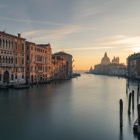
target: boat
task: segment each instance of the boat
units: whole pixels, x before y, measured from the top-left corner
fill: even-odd
[[[14,89],[26,89],[30,87],[29,85],[21,84],[19,85],[14,85]]]
[[[10,88],[6,85],[0,85],[0,89],[7,89]]]
[[[72,78],[76,78],[81,76],[81,74],[79,73],[73,73],[72,76]]]
[[[134,123],[133,127],[133,131],[136,132],[138,131],[138,118]]]
[[[70,80],[70,77],[65,77],[65,80]]]

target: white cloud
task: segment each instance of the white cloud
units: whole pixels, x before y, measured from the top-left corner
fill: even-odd
[[[40,30],[36,30],[27,32],[25,32],[21,35],[26,38],[30,37],[34,38],[34,41],[42,41],[48,39],[46,40],[55,39],[60,39],[66,37],[68,35],[72,34],[86,31],[91,30],[97,30],[96,28],[92,27],[85,27],[77,25],[68,25],[66,26],[60,27],[55,29],[43,30],[44,29]]]
[[[136,47],[140,47],[140,36],[134,36],[130,35],[132,36],[128,35],[116,35],[103,39],[101,39],[97,41],[97,44],[103,46],[107,46],[122,47],[131,48]]]
[[[24,22],[28,24],[28,23],[32,23],[43,24],[56,25],[60,25],[58,26],[62,25],[60,26],[65,25],[67,24],[53,22],[49,21],[39,21],[27,19],[13,18],[8,17],[4,17],[0,16],[0,19],[3,20],[13,21],[18,22]]]
[[[65,48],[64,51],[79,51],[92,50],[96,50],[107,49],[111,49],[113,47],[88,47],[82,48],[84,47],[80,48]]]

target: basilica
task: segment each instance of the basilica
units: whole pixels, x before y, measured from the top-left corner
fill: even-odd
[[[113,56],[115,57],[111,60],[113,61],[111,61],[106,52],[105,53],[102,59],[101,58],[101,63],[94,66],[94,69],[92,73],[97,74],[109,75],[113,75],[122,76],[126,74],[126,67],[125,65],[120,63],[119,61],[120,61],[119,57],[118,57]]]
[[[119,57],[115,57],[114,55],[114,59],[113,57],[112,62],[110,62],[110,58],[108,57],[106,51],[104,55],[104,56],[101,60],[101,65],[108,65],[112,63],[113,64],[119,64]]]

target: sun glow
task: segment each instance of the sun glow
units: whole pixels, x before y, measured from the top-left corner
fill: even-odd
[[[135,47],[131,49],[133,50],[132,51],[136,53],[139,52],[140,52],[140,47]]]

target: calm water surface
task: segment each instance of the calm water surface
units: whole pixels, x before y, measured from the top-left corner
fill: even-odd
[[[137,117],[136,102],[135,105],[135,109],[129,117],[127,112],[128,106],[128,95],[126,92],[126,79],[120,79],[113,77],[90,75],[83,74],[79,78],[66,81],[59,84],[53,84],[34,86],[30,89],[18,90],[10,89],[12,90],[0,90],[0,140],[131,140],[138,139],[138,136],[133,134],[133,124]],[[119,124],[119,99],[123,98],[124,106],[124,117],[123,129],[124,130],[120,131]],[[132,82],[130,84],[129,93],[131,90],[135,90],[135,103],[136,101],[136,93],[137,89],[136,84]]]

